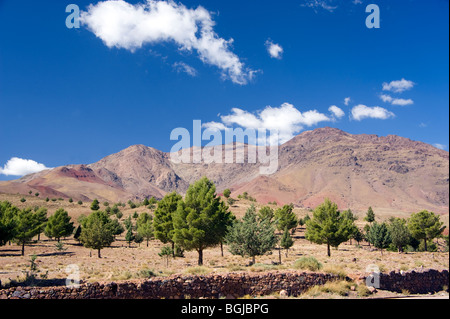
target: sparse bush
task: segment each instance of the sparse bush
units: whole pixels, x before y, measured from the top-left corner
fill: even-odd
[[[78,203],[78,205],[82,205],[84,203],[80,200],[76,203]]]
[[[342,279],[344,280],[347,276],[347,274],[343,267],[339,265],[327,265],[323,267],[323,272],[330,274],[334,274],[338,276]]]
[[[352,284],[346,281],[334,281],[332,282],[328,282],[323,285],[319,286],[315,286],[309,289],[304,295],[310,296],[314,297],[324,293],[327,294],[335,294],[341,296],[347,296],[351,288]]]
[[[296,260],[293,266],[296,269],[304,270],[317,271],[321,269],[322,269],[322,264],[314,257],[301,257],[300,259]]]
[[[20,200],[22,203],[26,202],[26,200],[23,196]]]
[[[191,267],[187,268],[184,272],[187,274],[192,275],[205,275],[209,273],[211,273],[212,270],[210,268],[203,266],[194,266],[196,267]]]

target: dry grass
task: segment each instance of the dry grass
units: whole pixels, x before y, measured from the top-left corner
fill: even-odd
[[[124,239],[125,234],[118,236],[116,241],[108,248],[102,249],[102,258],[97,258],[97,253],[79,245],[72,239],[63,240],[66,250],[58,253],[54,242],[41,235],[41,240],[25,247],[25,256],[20,256],[20,247],[14,244],[0,247],[0,279],[3,284],[21,277],[29,265],[30,255],[37,254],[38,275],[47,273],[49,279],[62,279],[67,277],[65,270],[68,265],[75,264],[79,266],[81,279],[85,281],[101,281],[135,279],[151,276],[166,276],[178,273],[202,274],[207,273],[223,273],[249,271],[253,272],[268,271],[298,270],[295,265],[296,261],[303,257],[313,257],[324,267],[318,271],[345,275],[364,273],[368,265],[375,264],[384,272],[395,270],[411,270],[423,267],[439,269],[449,269],[449,253],[400,253],[384,251],[382,256],[379,251],[374,251],[365,244],[359,247],[345,243],[331,251],[331,257],[327,257],[326,246],[313,244],[304,239],[304,228],[298,227],[294,235],[295,245],[290,249],[287,257],[282,252],[282,265],[274,265],[278,260],[278,251],[274,250],[272,254],[258,257],[256,265],[248,266],[250,259],[234,256],[224,246],[224,256],[221,257],[220,247],[204,250],[204,267],[197,267],[198,254],[194,251],[186,252],[184,258],[170,259],[168,268],[165,260],[157,256],[164,244],[156,240],[152,240],[147,248],[145,242],[139,245],[133,243],[130,249]],[[66,200],[46,203],[44,199],[29,196],[24,204],[20,202],[21,195],[8,195],[0,194],[0,200],[8,200],[18,207],[46,206],[51,215],[60,207],[67,210],[74,221],[82,214],[90,214],[89,202],[80,206],[76,202],[70,203]],[[231,210],[240,218],[251,203],[239,200]],[[123,211],[122,220],[136,212],[150,211],[143,206],[132,210],[127,206]],[[307,212],[296,208],[296,212],[299,217],[304,217]]]

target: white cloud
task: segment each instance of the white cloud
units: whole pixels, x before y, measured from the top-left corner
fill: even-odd
[[[300,6],[311,8],[317,13],[318,9],[323,9],[330,12],[333,12],[339,6],[332,6],[331,4],[333,0],[306,0],[304,4],[303,4]]]
[[[386,102],[391,103],[393,99],[390,95],[382,94],[381,96],[380,94],[380,99],[384,102]]]
[[[282,55],[284,51],[282,47],[278,44],[273,43],[270,39],[268,40],[267,40],[265,44],[268,52],[269,54],[272,58],[281,59]]]
[[[380,94],[380,99],[384,102],[390,103],[393,105],[404,106],[414,104],[414,102],[412,99],[408,99],[394,98],[392,96],[384,94],[382,94],[381,96]]]
[[[339,119],[343,117],[345,114],[345,112],[341,109],[335,105],[331,105],[328,110],[332,113],[333,113],[334,116]]]
[[[361,104],[356,106],[351,110],[352,116],[354,120],[360,121],[366,118],[382,119],[386,119],[390,118],[395,117],[395,114],[381,107],[376,106],[374,107],[370,107]]]
[[[414,104],[414,101],[411,99],[402,99],[396,98],[392,100],[391,104],[394,105],[404,106]]]
[[[213,121],[212,122],[204,123],[201,127],[210,130],[214,130],[225,131],[229,129],[228,127],[227,127],[222,123],[217,122]]]
[[[351,100],[351,98],[350,97],[346,97],[344,100],[344,104],[347,106],[348,106]]]
[[[383,91],[389,91],[397,93],[401,93],[407,90],[410,90],[415,84],[415,83],[409,80],[403,78],[400,80],[396,81],[392,81],[388,84],[387,82],[383,83]]]
[[[433,145],[433,146],[439,149],[444,150],[448,147],[447,146],[442,144],[436,143],[434,144]]]
[[[353,4],[358,5],[356,4],[361,4],[364,2],[361,0],[353,0]]]
[[[180,50],[189,51],[195,50],[204,63],[218,67],[222,72],[222,76],[238,84],[244,85],[254,76],[255,72],[246,68],[237,55],[229,51],[234,39],[226,40],[219,37],[213,30],[215,23],[212,19],[210,12],[200,6],[195,9],[188,9],[182,4],[178,4],[170,0],[165,1],[147,0],[143,3],[134,5],[121,0],[109,0],[89,5],[87,11],[81,12],[80,21],[84,25],[99,38],[110,48],[122,48],[133,52],[147,44],[154,44],[164,42],[176,43]]]
[[[174,69],[178,72],[183,72],[193,77],[197,76],[197,70],[194,68],[185,63],[180,61],[173,64]]]
[[[48,169],[45,165],[29,159],[23,159],[14,157],[7,161],[4,167],[0,167],[0,174],[8,176],[10,175],[15,176],[22,176]]]
[[[204,124],[203,127],[210,128],[214,128],[222,130],[229,129],[233,126],[241,127],[244,129],[251,129],[256,130],[260,129],[267,130],[274,130],[278,131],[278,141],[271,140],[271,144],[275,143],[280,144],[287,142],[306,127],[312,126],[324,121],[332,121],[331,118],[315,110],[310,110],[302,113],[291,104],[285,103],[278,107],[267,106],[265,109],[254,114],[238,108],[233,108],[230,115],[221,116],[222,123],[212,122]]]

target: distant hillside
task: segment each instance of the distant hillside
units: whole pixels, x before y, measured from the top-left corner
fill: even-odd
[[[275,174],[268,176],[259,175],[259,164],[175,164],[170,161],[170,154],[142,145],[135,145],[103,159],[96,163],[87,165],[69,165],[29,175],[14,181],[0,182],[0,192],[26,194],[31,190],[50,197],[70,197],[85,201],[95,199],[113,201],[144,198],[150,196],[159,198],[172,191],[184,193],[190,183],[204,176],[214,181],[219,192],[231,188],[234,197],[245,191],[261,202],[293,203],[301,207],[314,207],[328,197],[339,204],[340,209],[366,210],[368,206],[383,210],[411,212],[426,209],[441,213],[449,213],[449,153],[427,144],[396,136],[379,137],[374,135],[353,135],[334,128],[321,128],[301,134],[279,147],[279,169]],[[254,146],[237,144],[222,147],[249,148]],[[190,152],[201,151],[198,147]]]

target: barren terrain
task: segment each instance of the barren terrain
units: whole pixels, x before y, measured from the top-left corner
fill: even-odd
[[[14,280],[19,281],[24,278],[24,272],[29,271],[30,255],[37,255],[38,277],[42,283],[57,283],[62,284],[67,275],[65,271],[68,265],[74,264],[79,267],[81,280],[85,282],[104,281],[115,281],[142,278],[152,275],[163,276],[182,273],[200,274],[211,273],[275,271],[294,269],[294,261],[303,256],[313,256],[322,263],[324,272],[344,273],[350,276],[365,273],[368,265],[376,264],[383,273],[393,270],[420,270],[426,268],[440,269],[449,269],[449,254],[442,252],[417,252],[401,253],[385,251],[381,254],[379,250],[374,250],[365,243],[357,247],[355,242],[341,244],[337,250],[332,250],[331,257],[327,257],[325,245],[312,244],[303,238],[305,229],[298,227],[294,236],[295,242],[294,247],[289,250],[288,257],[282,250],[282,265],[274,265],[278,260],[278,251],[274,249],[273,254],[257,257],[255,265],[249,266],[249,259],[231,255],[225,247],[223,258],[219,247],[204,250],[204,267],[197,267],[197,252],[185,252],[185,258],[170,259],[167,267],[166,261],[158,256],[163,244],[157,240],[152,240],[147,248],[145,241],[139,245],[133,242],[130,248],[124,240],[124,233],[110,247],[102,250],[102,258],[98,258],[96,252],[79,245],[71,238],[63,240],[65,250],[59,253],[55,246],[56,242],[48,239],[42,234],[41,241],[25,247],[25,256],[20,256],[20,247],[14,244],[0,247],[0,279],[4,286]],[[0,200],[8,200],[18,207],[48,206],[49,216],[61,207],[67,210],[74,221],[82,214],[90,214],[89,202],[80,205],[63,200],[45,202],[44,199],[33,196],[26,196],[27,202],[20,203],[21,195],[10,195],[0,194]],[[245,211],[252,203],[246,200],[240,200],[230,209],[238,218],[242,217]],[[135,212],[151,211],[143,206],[132,210],[128,206],[121,210],[124,214],[122,220]],[[303,217],[311,213],[304,209],[295,208],[296,216]],[[385,220],[390,216],[386,213],[374,211],[378,220]],[[361,227],[365,224],[362,213],[356,223]],[[443,220],[448,228],[448,213]],[[440,238],[438,245],[442,249],[444,242]]]

